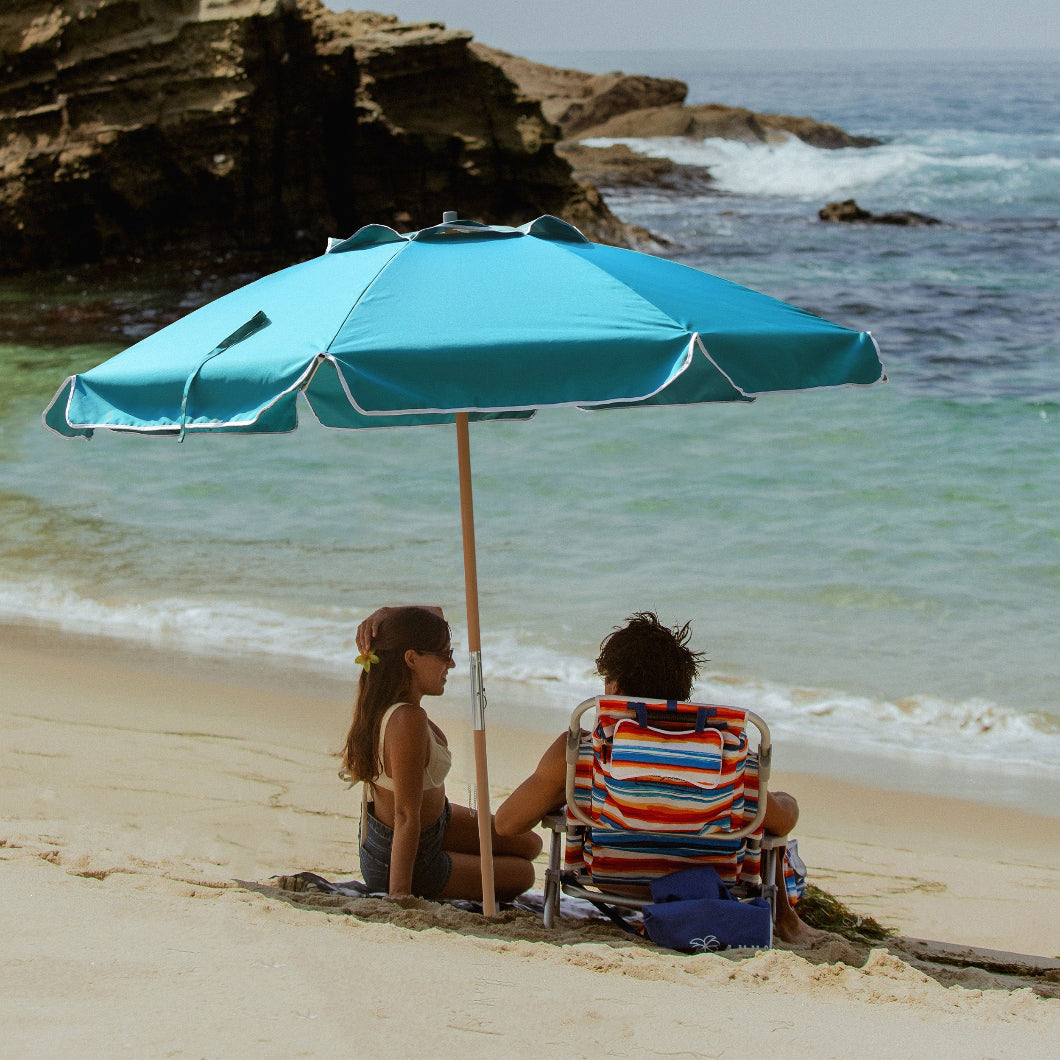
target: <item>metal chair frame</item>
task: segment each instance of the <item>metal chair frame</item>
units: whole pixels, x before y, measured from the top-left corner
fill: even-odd
[[[562,868],[563,839],[569,827],[584,826],[595,829],[603,827],[578,806],[575,797],[576,769],[582,736],[580,721],[586,712],[599,706],[601,699],[626,698],[615,696],[597,696],[583,702],[573,711],[567,734],[566,755],[566,807],[542,818],[541,825],[551,831],[548,863],[545,874],[543,919],[545,928],[552,928],[559,913],[560,894],[630,910],[637,910],[651,902],[650,896],[642,898],[611,892],[594,884],[588,874],[565,873]],[[750,836],[761,824],[766,813],[771,759],[771,741],[768,726],[760,716],[750,711],[740,711],[759,732],[758,759],[758,807],[755,817],[739,829],[725,830],[708,825],[691,834],[728,839]],[[757,893],[768,900],[775,916],[777,893],[776,878],[777,852],[787,844],[787,837],[763,835],[761,841],[761,886]],[[644,702],[649,709],[667,707],[667,701],[636,697],[637,702]],[[580,823],[568,826],[567,812]],[[687,706],[709,706],[690,702]]]

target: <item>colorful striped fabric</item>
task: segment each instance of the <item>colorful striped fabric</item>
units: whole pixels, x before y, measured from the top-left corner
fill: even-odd
[[[659,705],[606,697],[600,700],[594,732],[583,737],[575,773],[575,796],[578,806],[599,824],[589,830],[569,813],[564,867],[602,887],[646,885],[659,876],[695,865],[712,864],[728,887],[740,882],[759,884],[761,830],[743,839],[725,839],[725,832],[739,828],[757,813],[757,755],[749,752],[743,712],[731,708],[672,703]]]
[[[732,814],[743,809],[742,773],[747,751],[746,735],[711,729],[668,728],[662,723],[642,725],[636,718],[620,718],[612,727],[609,741],[602,750],[602,758],[610,750],[610,761],[602,761],[596,775],[601,783],[594,786],[593,816],[607,825],[645,831],[708,834],[731,829]]]

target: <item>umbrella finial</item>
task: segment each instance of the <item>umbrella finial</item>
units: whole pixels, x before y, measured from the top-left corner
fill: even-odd
[[[455,223],[458,219],[458,211],[444,211],[443,216],[442,223]]]

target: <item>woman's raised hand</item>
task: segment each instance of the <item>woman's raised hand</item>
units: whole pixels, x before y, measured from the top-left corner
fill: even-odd
[[[398,609],[392,606],[384,606],[377,609],[359,624],[355,637],[357,648],[361,654],[368,654],[374,639],[378,633],[380,625],[387,615]],[[420,606],[424,609],[444,618],[441,606],[427,605],[414,605]]]

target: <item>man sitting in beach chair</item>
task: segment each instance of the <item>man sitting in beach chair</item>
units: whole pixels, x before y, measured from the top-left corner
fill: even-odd
[[[616,727],[624,718],[653,723],[638,726],[643,732],[686,725],[690,718],[695,729],[704,729],[702,712],[695,705],[668,723],[659,708],[687,706],[702,656],[688,648],[690,625],[667,629],[652,612],[637,613],[603,640],[596,666],[605,683],[605,695],[582,706],[599,706],[592,733],[582,733],[574,774],[575,805],[620,820],[625,810],[618,805],[605,806],[609,793],[592,790],[594,766],[605,756],[610,763]],[[720,842],[730,848],[723,856],[689,857],[665,838],[666,827],[648,829],[662,837],[648,858],[642,833],[639,847],[628,860],[636,866],[629,873],[622,868],[623,852],[612,844],[593,843],[594,829],[568,829],[567,868],[589,879],[597,869],[600,885],[613,892],[645,893],[646,875],[662,876],[695,863],[713,863],[726,885],[758,879],[758,843],[745,837]],[[533,774],[517,787],[496,811],[495,822],[499,834],[514,834],[532,827],[567,803],[568,733],[564,733],[546,750]],[[732,755],[738,758],[743,791],[726,812],[740,815],[734,829],[760,816],[757,834],[786,838],[798,821],[798,805],[788,793],[768,791],[764,813],[758,814],[757,770],[747,767],[748,750],[743,728],[747,712],[712,707],[711,732],[733,728]],[[786,942],[806,941],[817,933],[798,918],[784,881],[784,846],[778,843],[774,878],[765,883],[776,883],[774,936]],[[644,789],[637,791],[636,769],[627,771],[633,797],[628,804],[634,814],[645,806]],[[652,716],[637,719],[638,710],[650,708]],[[571,824],[580,815],[567,813]]]

